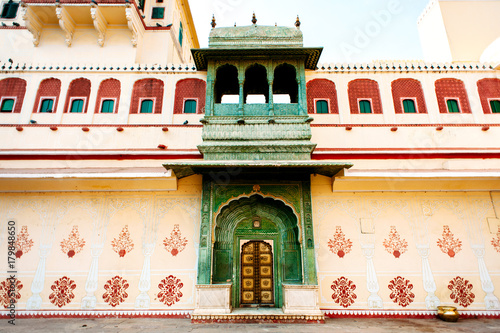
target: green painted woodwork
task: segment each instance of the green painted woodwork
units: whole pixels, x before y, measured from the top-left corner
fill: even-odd
[[[184,105],[184,113],[192,113],[192,114],[196,113],[197,105],[197,101],[195,100],[185,100]]]
[[[403,107],[404,113],[416,113],[415,103],[414,100],[408,99],[407,99],[403,101]]]
[[[493,114],[494,113],[500,113],[500,100],[491,100],[490,103],[491,109]]]
[[[48,113],[53,112],[53,108],[54,100],[52,99],[43,99],[41,105],[39,113]]]
[[[12,112],[14,107],[14,99],[4,99],[2,102],[0,110],[0,112]]]
[[[70,111],[72,113],[81,113],[83,112],[83,108],[84,102],[82,99],[76,99],[72,101]]]
[[[372,113],[371,102],[368,100],[362,100],[360,101],[359,102],[359,107],[360,113],[368,113],[366,114]]]
[[[450,100],[447,100],[447,104],[448,112],[451,113],[460,113],[459,105],[457,100],[452,99],[448,99]]]
[[[105,100],[102,102],[101,113],[113,113],[114,111],[114,100]]]
[[[317,101],[316,102],[316,113],[319,114],[325,114],[329,113],[328,108],[328,102],[324,100],[319,100]]]
[[[140,113],[152,113],[153,107],[153,101],[149,99],[145,100],[144,100],[141,102]]]

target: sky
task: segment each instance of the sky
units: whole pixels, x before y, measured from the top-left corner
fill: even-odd
[[[201,48],[207,47],[213,13],[216,17],[217,27],[240,26],[251,25],[252,12],[255,12],[259,25],[276,25],[293,27],[297,16],[299,14],[305,47],[324,47],[319,63],[369,62],[379,60],[419,60],[423,58],[417,27],[417,20],[430,0],[292,0],[285,1],[270,0],[189,0]]]

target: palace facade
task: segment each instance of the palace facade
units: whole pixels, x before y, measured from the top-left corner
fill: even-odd
[[[431,1],[418,21],[426,61],[376,61],[368,63],[319,63],[322,47],[304,47],[299,17],[290,27],[260,25],[254,15],[250,26],[218,27],[214,17],[208,48],[200,48],[187,0],[140,1],[116,0],[28,0],[23,2],[1,1],[0,52],[0,237],[1,276],[0,291],[1,316],[9,316],[14,306],[17,317],[157,316],[190,318],[196,322],[254,320],[322,322],[325,317],[356,316],[432,317],[439,305],[455,305],[463,316],[500,316],[500,252],[500,35],[497,28],[500,1]],[[16,277],[15,292],[9,292],[12,275]]]

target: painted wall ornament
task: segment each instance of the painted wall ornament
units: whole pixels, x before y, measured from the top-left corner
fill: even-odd
[[[62,252],[68,255],[68,258],[72,258],[75,254],[80,252],[83,248],[85,244],[85,240],[84,239],[80,239],[79,231],[78,230],[78,226],[73,226],[73,227],[69,235],[68,239],[63,239],[63,241],[61,241],[61,248]]]
[[[350,239],[346,239],[344,234],[341,229],[341,226],[336,226],[336,231],[332,240],[331,238],[328,243],[328,247],[329,247],[331,252],[338,255],[339,258],[343,258],[346,254],[350,252],[352,247],[352,243]]]
[[[449,282],[448,288],[451,292],[450,297],[454,302],[464,307],[466,307],[472,304],[476,296],[472,293],[473,285],[469,281],[464,279],[461,277],[457,276]]]
[[[17,279],[13,280],[7,279],[0,283],[0,304],[6,308],[12,303],[16,303],[21,297],[20,290],[24,287],[20,280]]]
[[[131,239],[130,237],[130,233],[128,229],[128,225],[125,225],[125,226],[120,233],[118,238],[114,238],[111,244],[113,248],[114,251],[119,254],[120,257],[123,257],[128,253],[134,248],[134,244]]]
[[[163,242],[164,245],[166,250],[172,254],[172,256],[175,256],[180,252],[184,250],[188,242],[187,238],[181,236],[181,232],[179,226],[179,224],[175,224],[173,229],[171,233],[171,237],[170,238],[166,238]]]
[[[491,242],[495,250],[500,253],[500,225],[498,228],[498,233],[496,234],[496,238],[493,238]]]
[[[180,289],[184,286],[181,280],[172,275],[170,275],[164,279],[159,283],[158,287],[160,291],[157,296],[160,302],[164,303],[168,306],[171,306],[180,300],[183,295]]]
[[[129,285],[128,281],[119,276],[116,276],[109,280],[108,280],[104,286],[105,292],[102,297],[103,297],[104,301],[113,307],[115,307],[121,303],[125,301],[128,296],[126,289],[128,289]]]
[[[340,277],[332,283],[331,288],[333,291],[332,298],[334,302],[346,308],[350,306],[354,303],[357,296],[354,292],[356,285],[350,280],[344,277]]]
[[[16,254],[16,258],[21,258],[22,255],[29,252],[31,249],[34,243],[32,239],[31,240],[28,231],[27,226],[22,226],[21,230],[18,235],[17,238],[15,245],[16,249],[17,249]]]
[[[61,308],[62,307],[68,304],[73,300],[75,296],[72,290],[76,289],[76,283],[68,277],[64,276],[57,280],[52,284],[51,288],[52,292],[49,296],[49,299],[51,303]]]
[[[412,303],[416,295],[412,292],[413,286],[410,281],[400,276],[398,276],[389,282],[388,288],[391,290],[390,298],[395,303],[401,306],[405,307]]]
[[[450,230],[449,226],[444,224],[443,228],[442,239],[438,239],[437,244],[443,253],[448,254],[450,258],[453,258],[457,253],[461,251],[462,243],[459,239],[455,239],[453,234]]]
[[[395,226],[390,226],[391,229],[389,234],[389,238],[384,240],[383,244],[387,252],[394,255],[395,258],[399,258],[401,254],[405,253],[407,251],[408,245],[407,241],[404,239],[402,239],[397,231]]]

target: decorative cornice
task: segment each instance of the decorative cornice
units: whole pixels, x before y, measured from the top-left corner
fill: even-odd
[[[378,61],[370,63],[327,63],[319,64],[316,73],[341,73],[364,72],[368,73],[385,72],[395,72],[399,73],[404,72],[437,72],[476,71],[490,71],[495,70],[494,64],[487,63],[471,62],[441,63],[417,61]]]
[[[0,71],[5,72],[128,72],[141,72],[151,74],[180,73],[196,73],[197,71],[194,64],[156,64],[152,65],[144,64],[116,65],[111,65],[111,66],[99,64],[60,64],[62,65],[46,64],[20,63],[0,62]],[[206,73],[199,72],[202,75],[206,75]]]

